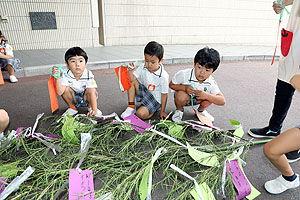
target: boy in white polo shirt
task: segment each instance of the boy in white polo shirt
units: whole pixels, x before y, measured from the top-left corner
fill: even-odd
[[[184,106],[191,106],[191,95],[196,95],[193,99],[193,105],[200,104],[197,110],[198,113],[209,118],[212,122],[215,119],[205,109],[212,104],[221,105],[225,105],[225,99],[213,77],[211,76],[218,67],[220,62],[220,57],[219,53],[215,50],[211,48],[205,47],[197,52],[194,58],[194,67],[189,69],[182,70],[176,73],[172,80],[170,81],[169,86],[172,90],[175,90],[174,101],[176,106],[176,110],[171,119],[175,122],[180,122],[183,116]]]
[[[95,116],[99,117],[102,116],[102,112],[97,108],[97,99],[98,95],[97,90],[97,85],[92,72],[86,68],[88,57],[85,51],[79,47],[71,47],[65,54],[65,62],[68,68],[66,74],[62,74],[62,77],[55,79],[55,85],[57,94],[62,97],[68,106],[69,107],[63,115],[63,118],[68,112],[70,115],[74,115],[78,113],[77,107],[88,107],[88,111],[87,116]],[[52,73],[58,75],[60,72],[57,66],[54,66]]]
[[[7,70],[9,74],[9,78],[11,83],[15,83],[19,81],[18,80],[15,76],[14,72],[20,68],[19,65],[20,61],[14,57],[13,50],[13,49],[7,42],[7,41],[1,31],[0,32],[0,68],[3,69]]]
[[[167,100],[168,88],[169,76],[162,65],[163,57],[164,50],[162,45],[154,41],[148,43],[144,49],[145,65],[139,67],[134,71],[129,68],[129,74],[131,82],[131,88],[127,91],[128,97],[128,106],[125,111],[121,115],[121,117],[124,118],[134,113],[135,113],[135,97],[137,102],[141,102],[141,107],[136,110],[136,114],[139,118],[144,119],[148,119],[152,117],[154,113],[160,109],[160,117],[165,119],[166,115],[165,111]],[[130,65],[134,66],[132,63]]]

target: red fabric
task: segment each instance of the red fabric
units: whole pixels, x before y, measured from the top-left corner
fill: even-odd
[[[288,55],[290,48],[293,37],[293,32],[287,31],[289,30],[282,29],[281,32],[281,50],[282,54],[284,57]]]

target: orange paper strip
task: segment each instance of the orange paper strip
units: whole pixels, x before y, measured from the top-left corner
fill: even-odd
[[[53,113],[60,108],[59,107],[59,106],[57,98],[55,85],[54,82],[54,78],[53,76],[49,78],[48,82],[48,86],[50,98],[51,107],[52,113]]]
[[[119,78],[119,68],[121,68],[121,83],[123,87],[124,90],[121,91],[123,92],[129,89],[130,87],[131,89],[131,83],[129,73],[127,67],[121,66],[116,68],[115,67],[115,71],[117,75],[118,80]]]

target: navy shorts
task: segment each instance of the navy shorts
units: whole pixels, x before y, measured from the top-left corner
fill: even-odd
[[[2,69],[4,68],[9,64],[13,67],[16,72],[18,69],[20,69],[19,64],[20,64],[20,60],[18,59],[13,58],[9,59],[1,59],[0,57],[0,68]]]
[[[76,108],[81,107],[87,107],[88,105],[88,101],[86,100],[84,101],[83,95],[84,97],[84,92],[80,93],[78,93],[74,91],[74,94],[76,102],[73,100],[73,102]]]
[[[153,95],[144,85],[139,83],[139,88],[138,95],[136,95],[136,100],[137,102],[141,102],[141,104],[147,108],[150,114],[151,114],[157,111],[161,108],[161,104],[157,101]]]

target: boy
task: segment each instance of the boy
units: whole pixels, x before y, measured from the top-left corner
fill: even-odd
[[[131,88],[127,91],[128,97],[128,106],[126,110],[121,114],[121,117],[124,118],[134,113],[135,113],[135,95],[137,102],[141,102],[141,106],[136,112],[137,116],[142,119],[148,119],[152,117],[154,113],[160,109],[160,117],[165,119],[166,115],[165,111],[167,100],[168,88],[169,76],[162,65],[163,57],[164,50],[162,45],[154,41],[148,43],[144,49],[145,65],[139,67],[134,71],[129,69],[129,74],[131,82]],[[134,65],[131,63],[132,67]]]
[[[218,67],[220,62],[220,57],[219,53],[215,50],[211,48],[205,47],[197,52],[194,58],[194,68],[182,70],[176,73],[172,80],[170,81],[169,86],[171,89],[175,90],[174,101],[176,106],[176,110],[171,119],[175,122],[180,122],[183,116],[184,106],[190,106],[191,100],[191,95],[196,95],[193,99],[193,105],[200,104],[197,110],[198,113],[209,118],[212,122],[214,119],[205,109],[212,104],[221,105],[225,105],[225,99],[223,95],[220,91],[213,77],[211,76]]]
[[[65,54],[65,62],[68,69],[66,73],[68,75],[62,74],[62,78],[55,79],[55,85],[57,94],[62,97],[68,106],[69,107],[63,115],[63,118],[68,112],[70,115],[74,115],[78,113],[77,107],[88,107],[88,111],[87,116],[94,116],[101,117],[102,113],[97,107],[97,100],[98,94],[96,90],[97,86],[94,76],[91,71],[86,68],[88,57],[85,51],[79,47],[71,47]],[[59,74],[60,72],[57,66],[54,66],[53,69],[52,74]]]
[[[7,70],[9,74],[9,78],[11,83],[15,83],[19,81],[18,80],[15,76],[14,74],[15,70],[19,69],[19,60],[14,58],[13,50],[11,46],[8,44],[7,44],[4,36],[0,30],[0,68],[3,69]]]

